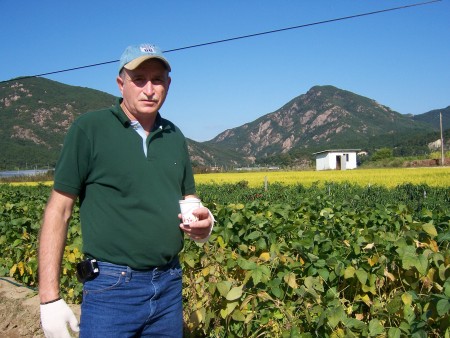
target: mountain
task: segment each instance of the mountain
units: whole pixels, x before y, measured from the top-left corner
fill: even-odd
[[[369,150],[381,147],[406,147],[410,142],[426,147],[427,142],[436,141],[436,113],[443,110],[447,128],[450,116],[449,107],[419,115],[403,115],[368,98],[331,86],[314,86],[307,93],[298,96],[274,112],[262,116],[256,120],[223,132],[210,141],[198,142],[187,139],[193,165],[197,167],[220,167],[244,165],[273,158],[280,163],[287,157],[296,158],[310,158],[313,152],[333,148],[358,148]],[[103,108],[114,104],[116,97],[103,92],[87,88],[71,86],[42,78],[19,78],[0,83],[0,169],[54,167],[67,129],[75,118],[84,112]]]
[[[188,149],[190,154],[191,162],[195,167],[225,167],[229,165],[234,166],[241,164],[243,162],[243,158],[241,154],[230,150],[220,148],[213,145],[209,145],[204,143],[198,142],[188,139]]]
[[[43,78],[30,78],[22,79],[18,78],[12,81],[0,83],[0,168],[5,169],[33,167],[54,167],[63,142],[64,136],[68,128],[75,118],[84,112],[112,105],[115,101],[114,96],[103,92],[87,88],[71,86]]]
[[[423,134],[433,131],[434,127],[425,121],[415,120],[410,117],[391,110],[371,99],[331,86],[314,86],[306,93],[295,98],[276,111],[236,128],[230,129],[225,131],[206,143],[230,151],[241,153],[245,156],[256,158],[268,157],[293,151],[308,153],[331,148],[360,148],[364,149],[385,146],[393,147],[400,139]]]
[[[434,110],[418,115],[413,115],[412,114],[411,119],[415,121],[423,122],[432,126],[437,129],[440,129],[440,114],[441,112],[443,117],[442,122],[442,126],[443,130],[449,129],[450,127],[450,106],[446,107],[447,108]]]

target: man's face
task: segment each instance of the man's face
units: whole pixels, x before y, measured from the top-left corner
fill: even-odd
[[[124,69],[121,75],[118,75],[117,82],[123,98],[123,102],[129,112],[138,117],[146,115],[156,114],[163,104],[167,95],[171,80],[167,70],[161,62],[155,59],[151,59],[144,62],[137,68],[133,70]]]

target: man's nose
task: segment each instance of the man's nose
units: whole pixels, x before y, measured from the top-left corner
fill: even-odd
[[[145,85],[143,89],[144,94],[148,95],[146,96],[151,96],[154,92],[154,88],[152,82],[150,81],[148,81]]]

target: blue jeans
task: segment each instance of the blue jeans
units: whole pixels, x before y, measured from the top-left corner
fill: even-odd
[[[145,271],[134,270],[126,266],[121,266],[104,262],[99,262],[100,273],[94,280],[85,282],[83,289],[83,301],[81,307],[80,338],[95,337],[121,338],[126,337],[166,337],[181,338],[183,334],[182,301],[182,272],[178,259],[174,259],[168,266]]]

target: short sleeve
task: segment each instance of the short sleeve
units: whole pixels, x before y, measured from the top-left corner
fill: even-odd
[[[77,123],[75,121],[69,129],[65,139],[61,153],[55,169],[54,189],[74,195],[78,196],[84,188],[84,185],[88,174],[91,161],[91,143],[89,139]]]

